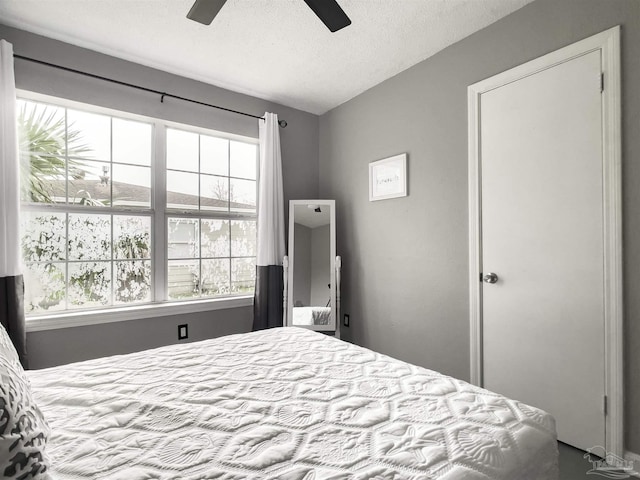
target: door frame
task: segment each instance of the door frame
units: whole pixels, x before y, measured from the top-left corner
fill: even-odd
[[[621,153],[620,25],[469,86],[468,91],[468,145],[469,245],[470,336],[470,382],[481,387],[483,383],[482,320],[482,285],[480,278],[482,267],[482,251],[480,139],[480,95],[494,89],[594,51],[601,51],[603,78],[594,78],[593,82],[602,82],[603,87],[602,100],[603,189],[604,264],[605,376],[605,394],[607,398],[605,421],[605,450],[620,456],[624,454],[623,435],[623,315]]]

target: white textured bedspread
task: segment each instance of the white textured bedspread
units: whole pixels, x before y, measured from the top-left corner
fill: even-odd
[[[281,328],[88,361],[54,368],[28,372],[36,399],[53,431],[48,448],[52,461],[52,476],[58,479],[143,480],[160,479],[407,480],[411,479],[532,480],[557,479],[557,448],[553,418],[544,412],[460,381],[317,333],[297,328]]]

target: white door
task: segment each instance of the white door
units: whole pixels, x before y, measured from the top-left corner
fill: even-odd
[[[480,97],[481,253],[482,274],[496,273],[497,283],[482,283],[483,387],[548,411],[555,417],[560,440],[583,449],[605,444],[605,388],[602,106],[600,81],[601,53],[597,50],[484,93]]]

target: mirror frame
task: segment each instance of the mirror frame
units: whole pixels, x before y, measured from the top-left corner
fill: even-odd
[[[310,200],[289,200],[289,223],[288,246],[288,256],[287,301],[285,325],[305,328],[316,331],[329,332],[337,332],[337,324],[336,253],[336,233],[335,200],[329,200],[314,199]],[[293,315],[293,299],[294,283],[293,279],[294,273],[294,267],[295,245],[294,237],[295,223],[295,206],[310,205],[326,206],[330,208],[330,250],[329,254],[330,270],[330,286],[331,314],[329,324],[325,325],[295,325],[292,323]]]

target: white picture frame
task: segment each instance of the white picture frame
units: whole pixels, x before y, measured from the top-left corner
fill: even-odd
[[[369,163],[369,201],[376,201],[407,196],[407,154],[405,153]]]

